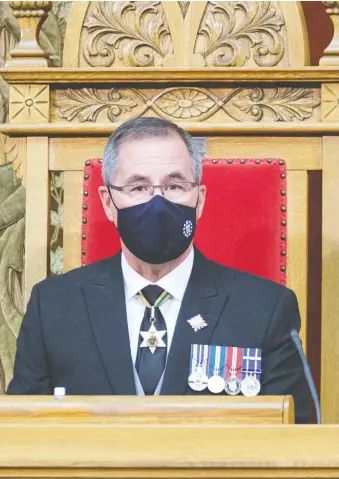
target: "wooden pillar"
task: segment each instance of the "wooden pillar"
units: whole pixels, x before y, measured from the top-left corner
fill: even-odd
[[[322,188],[323,200],[322,259],[322,306],[321,377],[321,401],[324,423],[339,423],[339,410],[337,402],[339,395],[339,286],[339,225],[338,216],[339,194],[339,136],[324,136],[323,141],[323,183]],[[339,122],[339,83],[337,84],[322,84],[322,100],[321,105],[322,121],[333,122]]]
[[[8,61],[6,66],[13,68],[42,67],[47,67],[48,63],[47,56],[41,48],[39,44],[39,35],[42,25],[46,19],[53,3],[52,1],[10,1],[9,3],[19,23],[21,31],[21,37],[19,43],[10,53],[11,57]]]
[[[323,57],[320,59],[319,64],[321,66],[339,66],[339,1],[326,1],[324,2],[327,14],[329,15],[334,27],[334,35],[332,40],[329,46],[325,49]]]

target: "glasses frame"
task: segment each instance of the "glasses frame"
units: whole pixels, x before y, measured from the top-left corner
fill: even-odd
[[[139,184],[131,185],[119,186],[108,184],[107,187],[114,190],[127,194],[124,190],[129,187],[138,186],[146,186],[151,188],[152,189],[150,195],[152,198],[154,195],[154,191],[156,188],[160,188],[163,197],[164,195],[165,197],[164,188],[171,185],[190,184],[192,188],[192,190],[197,186],[199,186],[199,183],[195,182],[185,181],[181,181],[183,182],[176,182],[170,183],[167,185],[147,185]]]

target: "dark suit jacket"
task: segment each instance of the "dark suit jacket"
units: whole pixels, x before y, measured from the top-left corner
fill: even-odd
[[[129,341],[120,253],[113,257],[43,281],[34,287],[18,338],[13,380],[9,385],[7,394],[52,394],[54,386],[65,386],[67,395],[136,395]],[[192,273],[184,296],[167,362],[161,394],[166,395],[211,394],[206,390],[201,392],[192,391],[188,385],[190,345],[194,343],[244,347],[262,348],[262,385],[261,394],[274,395],[294,395],[297,422],[309,422],[311,409],[308,391],[301,362],[289,335],[292,329],[300,330],[300,319],[296,297],[292,291],[273,282],[208,261],[200,252],[196,251]],[[199,313],[209,325],[197,333],[186,321]]]

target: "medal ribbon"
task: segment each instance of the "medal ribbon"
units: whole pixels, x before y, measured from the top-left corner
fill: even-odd
[[[150,304],[142,293],[141,291],[137,293],[138,297],[144,305],[146,307],[150,309],[151,309],[151,319],[154,319],[154,308],[158,308],[166,302],[172,296],[167,291],[163,291],[159,297],[158,297],[153,306]]]
[[[193,373],[197,372],[199,370],[204,374],[206,374],[207,364],[208,350],[208,346],[206,345],[201,345],[195,344],[191,346],[190,369],[190,374]]]
[[[243,351],[244,351],[242,361],[242,380],[249,376],[255,377],[256,379],[260,381],[261,374],[262,370],[261,368],[262,358],[262,350],[258,348],[244,348]]]
[[[232,377],[236,377],[241,380],[243,349],[238,347],[228,347],[227,350],[227,359],[225,375],[225,379],[228,379]]]
[[[216,346],[210,346],[209,348],[210,352],[209,356],[208,375],[209,378],[213,376],[219,376],[223,377],[224,373],[226,354],[226,347]]]

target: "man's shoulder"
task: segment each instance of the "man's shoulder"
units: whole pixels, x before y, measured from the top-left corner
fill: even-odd
[[[277,298],[284,294],[294,294],[290,289],[283,285],[269,279],[264,278],[260,276],[240,270],[227,266],[221,264],[212,260],[208,260],[208,263],[211,273],[215,278],[220,287],[227,287],[232,292],[240,292],[242,295],[247,294],[269,295]]]
[[[89,281],[93,281],[101,275],[107,272],[112,272],[115,268],[118,275],[121,262],[121,255],[117,253],[117,255],[74,269],[62,274],[49,277],[36,284],[40,290],[53,289],[65,289],[78,287]]]

